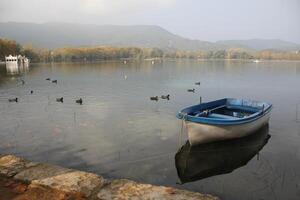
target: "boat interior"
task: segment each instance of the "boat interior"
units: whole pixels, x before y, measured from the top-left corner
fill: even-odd
[[[239,100],[231,99],[224,99],[220,101],[217,101],[211,105],[208,103],[205,107],[201,107],[203,108],[198,110],[190,113],[188,114],[197,117],[203,117],[213,119],[223,119],[232,120],[246,118],[259,112],[262,112],[268,105],[262,102],[258,103],[258,102]]]
[[[193,115],[197,117],[203,117],[221,119],[231,119],[244,118],[256,113],[257,111],[258,113],[259,109],[250,108],[234,106],[229,106],[223,105],[215,108],[209,109],[208,109],[201,111],[196,112],[191,115]]]
[[[272,105],[265,102],[261,102],[248,100],[228,98],[218,100],[200,104],[194,106],[188,107],[179,112],[178,117],[180,119],[184,118],[184,115],[187,115],[195,117],[211,119],[212,120],[236,120],[250,118],[254,116],[264,112],[270,109]]]

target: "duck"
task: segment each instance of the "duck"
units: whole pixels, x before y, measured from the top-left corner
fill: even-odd
[[[31,89],[30,94],[33,94],[33,90],[32,91]]]
[[[44,80],[51,81],[51,79],[49,78],[47,78]]]
[[[186,91],[191,92],[195,93],[195,89],[193,88],[194,89],[189,89]]]
[[[195,85],[200,85],[202,83],[200,82],[195,82]]]
[[[150,97],[150,100],[157,101],[158,101],[159,97],[157,96],[153,96],[155,97]]]
[[[59,102],[63,103],[63,97],[59,98],[57,98],[56,101]]]
[[[56,83],[57,85],[57,80],[52,80],[52,83]]]
[[[170,99],[170,95],[169,94],[167,95],[163,95],[162,94],[161,99],[165,99],[169,100]]]
[[[18,102],[18,98],[14,98],[12,99],[8,99],[9,102]]]
[[[82,98],[81,98],[77,100],[76,99],[76,103],[80,104],[81,106],[83,102]]]
[[[25,81],[23,80],[21,80],[23,86],[25,83]]]

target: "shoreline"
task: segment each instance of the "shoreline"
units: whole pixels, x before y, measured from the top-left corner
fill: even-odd
[[[22,158],[12,155],[0,155],[0,197],[2,196],[16,200],[36,200],[40,199],[67,200],[71,199],[78,200],[90,199],[93,200],[118,199],[160,199],[179,200],[183,199],[190,200],[219,200],[219,198],[209,194],[204,194],[163,186],[157,186],[149,184],[140,183],[126,179],[107,179],[99,175],[92,173],[65,168],[58,166],[44,163],[32,162]]]
[[[120,62],[120,64],[122,64],[127,65],[133,62],[146,62],[157,61],[154,63],[161,63],[161,61],[200,61],[198,62],[207,61],[224,61],[228,62],[232,61],[247,62],[251,62],[251,63],[259,65],[260,63],[283,62],[292,62],[296,63],[300,62],[300,60],[285,60],[271,59],[265,60],[260,58],[258,63],[253,62],[257,59],[203,59],[183,58],[148,58],[144,59],[120,58],[122,59],[117,59],[97,60],[93,60],[87,61],[81,60],[67,61],[63,61],[43,62],[30,62],[30,64],[52,64],[50,63],[57,64],[69,64],[76,63],[80,64],[81,63],[89,63],[93,64],[94,63],[101,63]],[[0,61],[0,65],[5,65],[5,62]],[[123,63],[125,59],[127,61],[129,61],[127,63]]]

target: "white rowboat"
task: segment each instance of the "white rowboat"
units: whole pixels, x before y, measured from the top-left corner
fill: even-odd
[[[240,138],[249,135],[268,123],[270,116],[272,105],[268,103],[240,99],[226,98],[218,100],[200,104],[182,109],[177,115],[178,118],[183,120],[183,122],[187,129],[189,142],[192,146],[198,144],[227,139]]]

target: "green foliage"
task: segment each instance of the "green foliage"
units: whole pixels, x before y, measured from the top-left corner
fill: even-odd
[[[52,57],[53,61],[84,61],[101,60],[124,59],[142,59],[147,58],[162,57],[163,55],[163,51],[159,49],[155,49],[145,48],[145,49],[133,47],[124,48],[116,47],[108,47],[104,46],[106,47],[97,47],[75,48],[65,48],[54,50],[52,53]]]
[[[163,50],[156,48],[121,47],[112,47],[108,46],[92,47],[63,48],[52,50],[35,48],[31,46],[27,46],[23,47],[14,41],[4,39],[0,39],[0,59],[4,60],[5,55],[9,55],[10,54],[15,55],[19,54],[24,55],[29,58],[33,62],[47,62],[56,61],[54,62],[83,61],[108,60],[119,59],[138,59],[161,58],[175,58],[198,59],[276,59],[280,60],[284,59],[289,60],[300,60],[300,54],[297,50],[293,52],[283,51],[266,50],[262,51],[252,51],[240,48],[234,48],[225,50],[207,51],[195,51],[167,50]]]
[[[21,46],[17,43],[15,43],[17,42],[12,40],[2,39],[0,37],[0,60],[4,60],[5,58],[5,56],[11,55],[15,55],[20,54],[21,48]]]
[[[224,50],[221,50],[214,52],[212,58],[221,59],[225,59],[226,57],[226,51]]]

